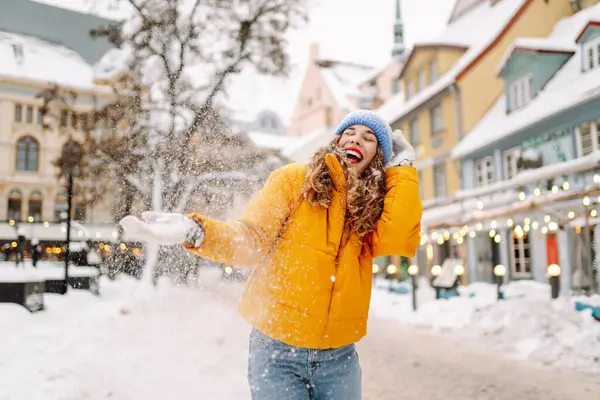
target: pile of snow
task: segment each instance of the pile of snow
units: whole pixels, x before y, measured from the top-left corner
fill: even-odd
[[[440,333],[451,332],[477,341],[484,346],[501,352],[511,357],[526,358],[544,363],[586,372],[600,373],[600,324],[592,318],[590,309],[580,312],[575,311],[574,302],[582,299],[587,304],[600,304],[600,296],[580,298],[562,298],[550,300],[550,289],[548,285],[531,281],[514,282],[502,287],[506,300],[497,302],[495,284],[476,283],[460,288],[461,296],[445,300],[435,300],[435,291],[423,280],[418,291],[418,312],[412,312],[410,295],[400,295],[380,290],[374,290],[371,308],[374,314],[399,320],[403,323]]]
[[[160,281],[157,289],[131,278],[121,276],[116,282],[101,278],[99,297],[84,290],[70,290],[66,296],[45,294],[45,311],[31,314],[22,307],[14,304],[0,303],[0,399],[136,399],[155,400],[168,398],[187,399],[228,399],[249,398],[246,376],[249,326],[237,315],[234,305],[239,291],[236,285],[212,284],[210,290],[179,288],[166,281]],[[207,280],[221,282],[220,271],[202,269],[200,285],[208,285]]]

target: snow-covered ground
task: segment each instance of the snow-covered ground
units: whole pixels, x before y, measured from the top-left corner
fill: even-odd
[[[82,290],[71,290],[67,296],[45,294],[46,311],[33,314],[14,304],[0,304],[0,400],[42,399],[46,400],[155,399],[249,399],[246,374],[249,326],[237,314],[236,305],[244,284],[223,282],[219,269],[201,269],[197,288],[176,287],[163,279],[155,290],[132,278],[120,277],[116,282],[101,278],[100,297]],[[585,315],[575,313],[560,301],[550,302],[544,287],[522,284],[509,286],[507,296],[511,298],[526,292],[528,296],[495,304],[493,287],[479,284],[466,287],[463,291],[475,291],[477,296],[436,302],[430,289],[424,284],[419,292],[420,312],[412,313],[409,295],[392,294],[381,288],[374,290],[368,337],[357,345],[363,367],[364,399],[390,400],[422,398],[472,399],[599,399],[600,387],[593,377],[550,369],[537,369],[529,361],[500,358],[494,350],[507,351],[540,360],[546,352],[554,362],[560,350],[564,359],[556,365],[594,371],[591,354],[598,354],[599,325],[591,325]],[[463,342],[461,334],[478,339]],[[559,316],[567,317],[568,323],[558,321]],[[419,326],[434,332],[418,331]]]
[[[32,314],[20,306],[0,303],[0,400],[47,399],[144,399],[235,399],[248,398],[246,381],[247,335],[251,329],[237,315],[235,307],[230,306],[237,296],[231,296],[231,302],[212,299],[212,292],[173,287],[170,283],[161,282],[157,291],[131,278],[123,277],[114,282],[103,278],[100,285],[101,296],[97,297],[86,291],[73,290],[66,296],[45,294],[46,311]],[[203,270],[206,279],[220,280],[218,270],[208,274]],[[223,290],[227,291],[236,285],[224,285]]]
[[[496,286],[484,283],[476,283],[460,288],[461,296],[445,300],[435,300],[435,291],[422,279],[417,294],[418,312],[412,312],[411,294],[400,295],[386,290],[387,282],[379,280],[376,285],[380,290],[374,290],[371,309],[374,315],[396,319],[405,324],[439,333],[450,333],[471,339],[483,347],[496,350],[512,357],[534,360],[546,364],[592,373],[600,373],[600,323],[592,318],[590,309],[580,312],[575,311],[574,302],[579,299],[589,303],[600,305],[600,295],[589,298],[564,297],[554,300],[550,300],[550,289],[548,285],[530,281],[513,282],[502,287],[506,300],[497,301]]]

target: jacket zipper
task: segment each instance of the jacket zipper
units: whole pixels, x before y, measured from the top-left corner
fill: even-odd
[[[331,288],[329,301],[324,329],[320,347],[321,349],[323,348],[329,324],[331,308],[334,291],[335,280],[331,283]],[[337,272],[339,265],[339,254],[342,246],[342,242],[344,237],[344,233],[342,233],[342,237],[340,240],[340,244],[338,248],[335,260],[334,279],[337,274]]]

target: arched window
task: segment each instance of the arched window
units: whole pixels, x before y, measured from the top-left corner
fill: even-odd
[[[19,171],[38,171],[39,163],[39,146],[38,142],[33,138],[28,136],[22,138],[17,142],[17,146],[16,169]]]
[[[21,221],[22,199],[22,194],[18,189],[14,189],[9,192],[8,198],[7,209],[7,216],[8,220]]]
[[[67,199],[67,194],[61,193],[60,193],[56,195],[54,207],[54,219],[56,222],[60,221],[61,214],[62,212],[66,212],[68,208]]]
[[[42,211],[43,197],[41,192],[35,189],[30,195],[28,201],[28,220],[31,216],[33,219],[33,221],[38,222],[42,220]]]
[[[77,202],[74,206],[74,210],[73,219],[76,221],[83,222],[86,220],[87,214],[87,207],[85,203],[86,202]]]

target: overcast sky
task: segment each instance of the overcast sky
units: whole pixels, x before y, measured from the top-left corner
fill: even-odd
[[[307,28],[294,35],[292,53],[299,62],[307,57],[309,43],[315,41],[320,43],[325,56],[355,61],[362,61],[367,64],[381,65],[389,61],[393,40],[393,25],[395,17],[395,0],[311,0],[310,20]],[[405,28],[405,40],[408,47],[417,41],[437,36],[445,25],[455,0],[402,0],[402,16]]]
[[[289,50],[292,66],[292,73],[289,79],[285,81],[263,77],[257,79],[248,71],[233,80],[230,92],[232,100],[231,106],[237,108],[243,107],[247,114],[255,114],[259,108],[272,108],[286,119],[290,116],[306,66],[310,43],[317,42],[321,45],[321,55],[325,57],[350,61],[376,66],[383,66],[390,60],[393,41],[393,27],[395,16],[395,0],[308,0],[310,20],[302,30],[290,34],[290,45]],[[402,18],[404,22],[405,43],[408,49],[414,42],[438,36],[445,25],[455,0],[402,0]],[[119,18],[118,10],[107,8],[107,4],[112,4],[116,0],[35,0],[40,2],[77,10],[102,14],[110,17]]]
[[[393,27],[395,16],[395,0],[311,0],[310,21],[305,28],[290,35],[290,46],[289,51],[293,68],[289,79],[282,85],[281,80],[265,77],[258,79],[246,79],[253,74],[249,72],[236,78],[231,87],[231,107],[243,109],[245,116],[256,114],[260,108],[268,107],[279,113],[287,121],[290,117],[297,99],[299,89],[306,67],[311,42],[319,42],[322,57],[358,62],[375,66],[383,66],[390,60],[393,41]],[[418,41],[437,37],[445,26],[455,0],[402,0],[402,18],[404,22],[405,43],[408,48]]]

